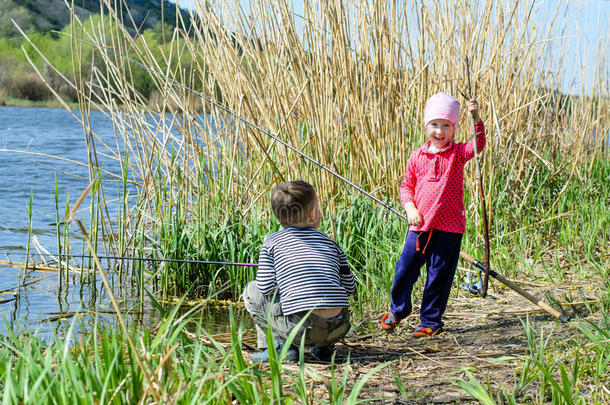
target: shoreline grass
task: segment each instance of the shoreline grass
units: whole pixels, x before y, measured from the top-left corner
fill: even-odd
[[[78,335],[74,333],[75,321],[63,337],[55,336],[48,340],[39,338],[35,332],[25,339],[17,333],[0,337],[0,394],[6,403],[102,403],[106,404],[147,403],[181,404],[194,403],[224,404],[236,400],[242,403],[290,403],[294,400],[312,404],[316,399],[308,388],[308,377],[303,366],[298,369],[286,368],[280,360],[284,354],[273,352],[270,367],[260,367],[246,362],[242,347],[244,333],[242,324],[234,321],[233,310],[229,311],[231,330],[227,341],[227,334],[211,335],[193,317],[199,305],[182,315],[177,315],[181,305],[176,305],[153,330],[133,331],[127,336],[114,328],[95,323],[89,332]],[[328,385],[329,403],[356,403],[360,391],[370,375],[388,364],[381,364],[357,380],[349,390],[345,377]],[[335,377],[334,362],[329,369]],[[140,357],[144,359],[142,363],[134,361]],[[136,346],[127,341],[131,338]]]
[[[369,368],[347,357],[346,364],[332,363],[319,369],[303,362],[303,356],[297,365],[275,363],[261,367],[252,365],[246,360],[245,343],[254,344],[255,334],[245,335],[242,322],[237,322],[229,309],[230,332],[213,335],[207,332],[196,315],[201,306],[196,306],[181,314],[179,304],[163,315],[156,328],[129,331],[135,346],[128,344],[125,334],[115,328],[96,322],[87,333],[74,333],[76,322],[61,336],[40,339],[36,333],[4,335],[0,340],[0,392],[4,401],[12,403],[162,403],[173,404],[200,403],[225,403],[237,400],[241,403],[308,403],[351,404],[381,400],[365,382],[378,373],[390,373],[397,386],[385,389],[398,392],[404,401],[432,399],[421,386],[415,388],[403,383],[398,372],[416,372],[414,368],[401,369],[396,362],[372,364]],[[590,320],[576,320],[568,332],[556,333],[557,325],[546,325],[540,328],[527,318],[521,322],[527,344],[523,354],[506,359],[501,356],[493,361],[512,361],[515,377],[510,381],[479,381],[476,376],[481,370],[467,366],[448,375],[447,379],[474,399],[486,404],[547,403],[605,403],[610,397],[604,388],[608,381],[607,368],[610,363],[610,322],[606,310],[602,309],[600,316]],[[358,369],[357,378],[347,377],[354,369]],[[327,380],[321,379],[320,372],[331,375]],[[605,308],[610,308],[609,295],[604,302]],[[139,355],[144,361],[139,365],[134,359]],[[278,359],[282,354],[273,352],[272,359]],[[148,383],[143,373],[148,373],[152,383]]]
[[[23,99],[14,98],[10,97],[0,98],[0,106],[7,107],[39,108],[52,108],[61,109],[65,108],[63,104],[56,100],[35,101]],[[79,105],[76,103],[67,103],[73,108]]]
[[[523,357],[521,369],[517,371],[518,381],[512,386],[503,386],[501,390],[494,392],[486,382],[481,383],[469,371],[465,371],[466,378],[458,378],[452,382],[481,403],[488,404],[547,403],[583,404],[590,403],[600,404],[608,401],[610,394],[605,386],[608,381],[607,369],[610,364],[610,325],[608,313],[602,310],[600,320],[596,322],[585,320],[578,321],[576,327],[581,334],[576,333],[570,341],[561,341],[553,338],[552,331],[536,330],[528,319],[522,321],[528,345],[528,353]]]

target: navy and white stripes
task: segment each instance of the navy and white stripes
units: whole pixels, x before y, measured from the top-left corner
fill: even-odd
[[[269,236],[262,246],[259,258],[259,266],[256,278],[257,285],[262,294],[268,295],[273,294],[278,290],[283,315],[288,315],[312,309],[343,308],[349,307],[348,295],[355,293],[355,279],[349,268],[345,253],[337,244],[326,235],[312,227],[288,227]]]

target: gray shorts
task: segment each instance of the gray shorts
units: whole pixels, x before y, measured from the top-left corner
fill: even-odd
[[[342,339],[350,329],[350,316],[348,308],[343,308],[340,314],[332,318],[324,318],[307,311],[283,316],[278,296],[271,296],[263,295],[258,289],[255,281],[251,281],[246,286],[242,295],[246,308],[255,321],[258,337],[258,348],[267,348],[267,342],[265,332],[270,325],[273,334],[274,342],[278,345],[284,343],[292,331],[303,318],[307,318],[293,341],[293,345],[299,345],[304,334],[305,337],[305,345],[321,347],[330,345]]]

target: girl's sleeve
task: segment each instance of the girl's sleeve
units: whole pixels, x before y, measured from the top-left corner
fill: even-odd
[[[341,285],[345,288],[346,292],[350,295],[355,293],[356,289],[355,279],[351,271],[345,254],[343,250],[338,246],[339,256],[339,272]]]
[[[264,295],[269,295],[274,293],[277,286],[273,255],[271,253],[268,246],[267,247],[264,243],[259,254],[259,259],[258,263],[259,265],[256,277],[257,286],[260,292]]]
[[[474,130],[477,135],[476,139],[478,148],[477,147],[478,152],[481,152],[485,146],[486,142],[485,128],[482,120],[474,125]],[[475,153],[474,146],[474,140],[470,140],[472,141],[467,142],[464,149],[464,161],[467,161],[473,158]]]
[[[401,204],[403,207],[407,202],[411,202],[415,203],[415,187],[416,183],[415,168],[415,161],[414,154],[412,154],[408,161],[407,166],[400,190]]]

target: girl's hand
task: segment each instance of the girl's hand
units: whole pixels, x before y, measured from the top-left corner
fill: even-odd
[[[479,115],[478,108],[479,110],[478,101],[474,98],[469,100],[466,103],[467,108],[473,119],[475,123],[479,122],[481,120]]]
[[[405,205],[405,209],[407,213],[407,216],[409,225],[415,226],[419,226],[422,222],[421,214],[420,213],[412,202],[407,202]]]

